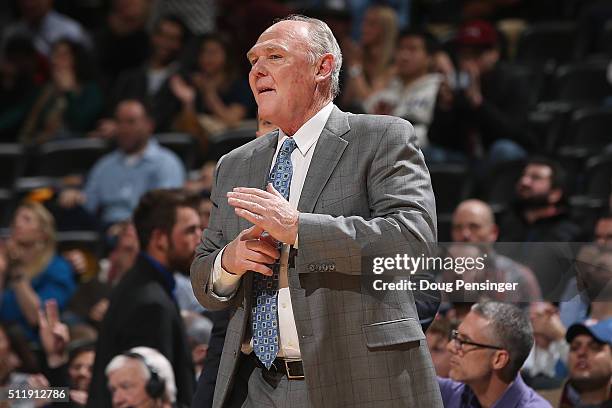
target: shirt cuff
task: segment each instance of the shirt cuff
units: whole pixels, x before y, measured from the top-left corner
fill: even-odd
[[[222,297],[226,297],[235,293],[238,289],[241,277],[237,275],[227,272],[222,266],[221,260],[225,248],[223,248],[217,255],[215,259],[211,276],[212,286],[214,294]]]

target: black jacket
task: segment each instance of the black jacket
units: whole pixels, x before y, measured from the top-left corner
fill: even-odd
[[[173,94],[169,86],[169,80],[166,80],[155,94],[149,94],[148,89],[148,66],[144,65],[140,67],[126,71],[119,76],[115,83],[110,96],[110,103],[108,115],[112,115],[118,104],[125,99],[136,99],[145,102],[148,106],[155,123],[155,133],[172,131],[172,123],[176,114],[180,113],[181,103]]]
[[[527,90],[529,88],[524,79],[514,73],[511,67],[498,63],[491,72],[484,74],[481,79],[482,105],[477,108],[471,107],[463,91],[456,91],[453,105],[450,110],[443,110],[437,103],[428,136],[431,143],[437,146],[457,151],[469,153],[468,149],[469,143],[468,139],[471,132],[478,134],[485,149],[489,148],[491,144],[500,139],[509,139],[523,145],[529,145],[529,140],[526,129],[529,96]]]
[[[146,346],[156,349],[168,358],[173,368],[177,387],[177,400],[179,404],[190,405],[195,383],[191,354],[181,316],[166,278],[155,268],[151,262],[141,255],[134,266],[123,278],[111,295],[110,305],[103,321],[96,349],[96,356],[87,407],[111,407],[111,400],[104,371],[107,364],[115,356],[137,346]]]

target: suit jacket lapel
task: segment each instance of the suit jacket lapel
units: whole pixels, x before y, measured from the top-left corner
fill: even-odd
[[[322,191],[343,153],[348,143],[342,136],[350,130],[348,119],[348,114],[344,113],[334,106],[331,114],[317,142],[310,166],[303,186],[298,206],[298,210],[302,212],[312,212],[317,201]]]

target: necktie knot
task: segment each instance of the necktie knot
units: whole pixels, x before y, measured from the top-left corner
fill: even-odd
[[[276,160],[269,177],[269,182],[271,182],[276,190],[283,195],[286,200],[289,200],[289,191],[293,169],[291,158],[291,154],[297,147],[295,140],[291,137],[285,139],[278,153]]]
[[[281,151],[285,154],[289,154],[290,155],[297,147],[297,145],[293,137],[288,137],[283,143],[281,147]]]

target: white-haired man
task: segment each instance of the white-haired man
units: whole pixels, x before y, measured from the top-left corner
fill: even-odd
[[[436,241],[435,203],[429,175],[415,141],[414,129],[407,121],[389,116],[349,115],[334,107],[342,56],[337,42],[328,26],[319,20],[294,15],[267,28],[246,56],[251,64],[249,79],[261,116],[280,128],[229,153],[219,161],[211,197],[214,203],[209,224],[191,269],[192,284],[199,301],[210,310],[236,308],[229,324],[215,389],[213,407],[260,407],[415,406],[434,408],[442,406],[433,365],[419,320],[434,317],[438,302],[425,300],[417,312],[415,293],[404,291],[374,295],[361,286],[365,256],[402,251],[410,244]]]
[[[105,372],[108,379],[108,385],[112,398],[112,407],[117,408],[170,408],[176,403],[176,387],[174,373],[169,361],[158,351],[149,347],[134,347],[127,352],[114,357],[106,367]]]

